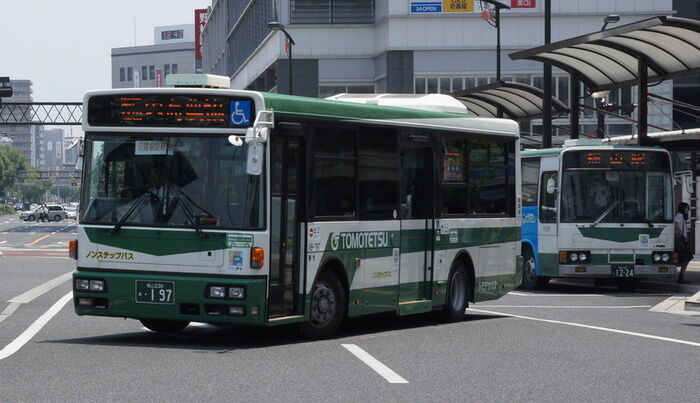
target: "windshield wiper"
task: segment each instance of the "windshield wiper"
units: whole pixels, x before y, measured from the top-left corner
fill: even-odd
[[[621,201],[617,200],[610,206],[595,220],[593,224],[591,224],[591,227],[594,227],[602,221],[614,208]]]
[[[131,215],[136,211],[139,211],[152,194],[151,192],[147,192],[137,198],[131,207],[117,223],[111,231],[112,234],[116,234],[126,222]]]
[[[205,238],[209,236],[205,233],[204,233],[198,221],[199,217],[194,213],[194,209],[198,209],[205,213],[209,217],[213,217],[213,215],[204,209],[191,199],[183,190],[179,188],[175,188],[181,197],[180,199],[182,202],[181,208],[185,214],[200,238]]]

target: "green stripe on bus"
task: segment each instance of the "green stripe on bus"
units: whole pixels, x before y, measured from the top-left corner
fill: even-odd
[[[643,234],[649,235],[650,238],[658,238],[661,234],[664,228],[611,228],[589,227],[578,227],[578,229],[584,237],[595,239],[625,243],[626,242],[639,241],[639,236]]]
[[[335,119],[374,119],[378,120],[409,119],[454,118],[454,119],[475,118],[479,117],[472,115],[426,111],[416,109],[402,108],[387,106],[368,105],[364,104],[304,97],[292,96],[282,94],[262,93],[265,100],[265,108],[274,110],[276,114],[298,115],[309,117],[321,117]]]
[[[206,233],[207,237],[202,239],[195,231],[174,231],[131,229],[122,228],[118,233],[112,233],[110,228],[84,228],[88,239],[93,243],[158,256],[164,256],[178,254],[226,249],[226,233]]]

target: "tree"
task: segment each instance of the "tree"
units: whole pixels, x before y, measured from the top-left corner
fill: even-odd
[[[11,187],[17,183],[18,175],[18,171],[29,169],[29,162],[23,154],[7,145],[2,145],[0,148],[0,194],[5,194]]]
[[[16,186],[17,191],[21,194],[22,200],[30,202],[34,202],[39,203],[44,201],[47,190],[51,189],[54,185],[54,180],[43,180],[41,181],[37,181],[33,183],[21,183]]]

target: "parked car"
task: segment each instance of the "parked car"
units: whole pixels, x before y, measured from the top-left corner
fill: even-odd
[[[20,211],[24,210],[24,203],[18,202],[14,204],[14,208],[16,211]]]
[[[67,218],[67,213],[62,206],[58,205],[47,205],[48,211],[48,221],[55,221],[57,222]],[[33,222],[39,219],[39,207],[32,210],[23,212],[19,215],[21,220]]]
[[[77,208],[69,205],[70,206],[68,206],[64,208],[67,214],[67,218],[76,220],[77,218],[77,212],[78,214]]]

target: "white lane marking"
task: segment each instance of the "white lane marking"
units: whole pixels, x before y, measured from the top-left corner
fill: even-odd
[[[569,322],[545,319],[525,316],[505,313],[484,310],[468,308],[469,311],[516,318],[542,322],[578,327],[615,333],[663,341],[700,347],[700,343],[678,339],[628,331],[597,326],[587,325],[573,322]]]
[[[70,279],[72,275],[72,271],[71,271],[44,283],[26,292],[7,301],[11,303],[13,302],[17,302],[21,304],[25,304],[30,302],[34,299],[56,287],[61,284]]]
[[[4,235],[8,234],[8,232],[3,232],[2,235]]]
[[[361,348],[354,344],[340,344],[346,349],[384,378],[390,383],[407,383],[409,382]]]
[[[14,354],[29,341],[72,299],[72,290],[60,299],[48,310],[43,314],[19,336],[0,351],[0,361]]]
[[[552,308],[575,309],[623,309],[646,308],[650,308],[652,305],[642,305],[620,306],[571,306],[541,305],[476,305],[480,308],[546,308]]]
[[[8,242],[7,240],[5,241],[0,241],[0,244],[4,244]]]
[[[0,323],[6,319],[16,311],[17,309],[21,304],[16,302],[11,302],[0,314]]]

